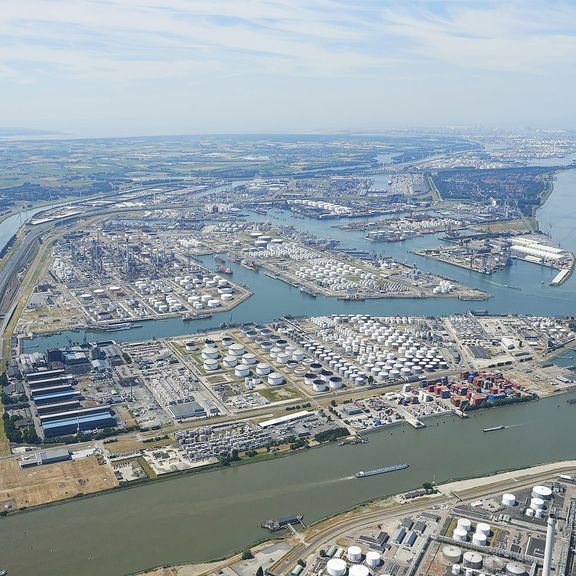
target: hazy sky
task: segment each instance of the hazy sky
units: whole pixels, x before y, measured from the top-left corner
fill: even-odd
[[[325,130],[374,130],[395,127],[454,125],[520,126],[576,128],[574,96],[576,85],[576,1],[531,1],[293,0],[1,0],[0,5],[0,125],[61,130],[81,135],[122,135],[215,132],[265,132]]]

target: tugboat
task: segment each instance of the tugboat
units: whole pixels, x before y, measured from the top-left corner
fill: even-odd
[[[483,432],[488,432],[497,431],[501,430],[506,429],[506,426],[502,425],[498,426],[483,429]]]

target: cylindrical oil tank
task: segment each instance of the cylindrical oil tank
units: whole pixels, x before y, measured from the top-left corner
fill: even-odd
[[[276,372],[273,372],[268,375],[268,379],[267,380],[269,385],[280,385],[284,383],[284,379],[282,375]]]
[[[349,576],[370,576],[370,572],[368,568],[364,565],[360,564],[355,564],[350,567],[349,572]]]
[[[471,529],[471,522],[469,519],[465,518],[459,518],[457,522],[457,527],[466,530],[468,533]]]
[[[244,364],[240,364],[235,367],[235,375],[238,377],[246,377],[248,376],[250,372],[250,368],[246,365]]]
[[[467,538],[468,533],[465,529],[458,527],[456,527],[453,532],[453,539],[457,541],[465,542]]]
[[[239,343],[234,343],[236,344],[233,344],[228,347],[228,351],[229,355],[238,356],[240,356],[244,354],[245,350],[245,346]]]
[[[375,551],[369,551],[366,555],[366,564],[371,567],[377,567],[379,566],[381,561],[381,557],[379,553]]]
[[[360,547],[358,546],[353,546],[355,545],[349,547],[347,553],[347,557],[350,562],[360,562],[362,559],[362,551]]]
[[[255,355],[252,353],[245,353],[242,358],[242,362],[248,365],[253,365],[257,363],[257,359]]]
[[[457,575],[461,574],[461,568],[459,564],[453,564],[451,568],[451,574],[453,575]]]
[[[233,368],[236,366],[238,361],[237,357],[233,356],[227,356],[223,359],[223,363],[226,368]]]
[[[217,348],[213,347],[207,347],[209,346],[202,348],[202,357],[204,360],[209,359],[217,359],[219,356],[219,352]]]
[[[205,360],[203,365],[205,370],[208,371],[214,371],[218,369],[219,367],[218,361],[215,359],[211,359],[209,358]]]
[[[464,566],[468,568],[478,569],[482,567],[482,563],[483,557],[476,552],[468,551],[464,553],[463,558],[464,562]]]
[[[491,573],[495,574],[500,572],[504,569],[505,561],[497,557],[487,557],[484,561],[483,565],[486,570]]]
[[[326,391],[327,387],[327,385],[325,381],[321,379],[315,379],[312,385],[313,391],[318,392],[322,392]]]
[[[503,505],[508,507],[512,507],[516,505],[516,498],[514,494],[510,493],[507,493],[502,495],[502,503]]]
[[[539,498],[545,500],[550,500],[552,497],[552,490],[546,486],[539,485],[533,487],[532,494],[532,498]]]
[[[332,558],[327,562],[326,569],[326,573],[330,576],[342,576],[346,573],[347,567],[346,562],[339,558]]]
[[[342,387],[342,380],[340,377],[334,376],[332,377],[331,377],[328,383],[330,388],[330,389],[334,390],[339,389]]]
[[[530,507],[534,510],[539,510],[544,509],[545,502],[542,498],[534,497],[532,497],[530,503]]]
[[[316,379],[316,375],[312,373],[306,373],[304,376],[304,383],[307,385],[312,386],[315,379]]]
[[[479,532],[475,532],[472,538],[472,543],[477,546],[486,546],[487,544],[487,538],[486,534]]]
[[[457,546],[451,545],[447,545],[442,548],[442,554],[445,560],[452,564],[455,563],[459,563],[461,559],[462,553],[462,549]]]
[[[521,564],[514,562],[510,562],[506,564],[506,573],[511,576],[524,576],[526,573],[526,568]]]
[[[263,375],[267,375],[271,372],[271,368],[269,364],[265,363],[258,363],[255,368],[256,374],[261,376]]]
[[[477,533],[481,533],[487,536],[489,536],[491,532],[491,527],[488,523],[479,522],[476,527],[476,531]]]

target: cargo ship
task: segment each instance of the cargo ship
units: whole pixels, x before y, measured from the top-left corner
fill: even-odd
[[[397,471],[405,469],[409,467],[409,464],[404,463],[401,464],[385,467],[367,471],[360,471],[355,474],[355,478],[363,478]]]
[[[260,525],[262,528],[266,528],[272,532],[275,532],[283,529],[290,525],[302,523],[303,515],[291,515],[293,516],[280,517],[282,518],[268,520]]]
[[[576,404],[576,398],[572,398],[574,399],[570,399],[565,402],[568,404]]]
[[[218,265],[215,270],[219,273],[223,274],[232,275],[233,273],[232,269],[228,267],[226,267],[222,265]]]
[[[308,295],[314,298],[317,297],[317,293],[311,290],[304,286],[300,286],[299,289],[300,292]]]
[[[258,270],[258,266],[254,261],[242,260],[241,259],[240,265],[246,268],[255,272],[259,271]]]
[[[506,426],[502,425],[498,426],[483,429],[483,432],[488,432],[497,431],[501,430],[506,429]]]

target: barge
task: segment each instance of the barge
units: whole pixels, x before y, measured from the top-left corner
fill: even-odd
[[[409,467],[409,464],[405,463],[401,464],[365,471],[360,471],[355,474],[355,478],[363,478],[397,471],[405,469]]]

